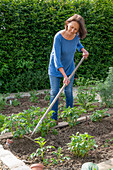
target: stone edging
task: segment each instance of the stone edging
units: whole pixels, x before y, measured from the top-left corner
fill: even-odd
[[[30,169],[27,165],[26,166],[24,162],[18,159],[17,160],[17,156],[16,158],[10,151],[4,149],[2,145],[0,145],[0,160],[11,170],[30,170]]]

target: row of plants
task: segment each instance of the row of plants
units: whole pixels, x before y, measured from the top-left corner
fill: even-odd
[[[40,107],[35,107],[33,106],[29,109],[24,111],[17,114],[12,114],[11,116],[7,116],[0,114],[2,122],[1,121],[1,125],[0,130],[2,135],[3,134],[7,132],[11,132],[13,135],[13,137],[20,137],[20,139],[23,135],[31,133],[45,112],[47,108],[45,108],[41,111],[40,112]],[[47,132],[48,135],[49,130],[56,125],[56,122],[51,118],[52,114],[53,111],[50,111],[47,116],[44,120],[41,125],[37,131],[38,132],[40,132],[42,137],[44,137]],[[52,129],[53,134],[55,134],[57,133],[55,129]]]
[[[50,87],[49,84],[48,69],[49,59],[53,41],[53,37],[59,30],[64,29],[64,24],[65,20],[71,16],[76,13],[82,15],[85,20],[88,33],[86,38],[81,41],[84,46],[89,52],[89,56],[87,61],[83,62],[80,69],[76,72],[78,77],[84,76],[86,78],[94,77],[101,79],[106,78],[109,67],[112,66],[113,56],[112,54],[113,50],[111,41],[113,33],[112,34],[112,29],[113,21],[112,23],[113,9],[112,11],[113,5],[112,0],[79,0],[75,1],[67,0],[66,1],[62,0],[47,0],[49,1],[41,0],[35,0],[31,1],[27,0],[22,1],[2,0],[0,3],[0,24],[0,36],[1,34],[0,49],[0,93],[14,92],[23,91],[29,91],[33,90],[46,89]],[[81,53],[76,53],[75,63],[78,63],[81,57]]]
[[[12,132],[14,138],[15,137],[21,137],[27,133],[31,133],[45,112],[47,108],[44,108],[43,111],[40,111],[40,107],[33,107],[32,105],[31,109],[25,110],[23,112],[16,114],[12,114],[11,116],[7,116],[0,114],[1,122],[1,129],[0,127],[1,134],[8,132]],[[85,115],[83,114],[88,112],[87,111],[81,107],[76,108],[76,107],[71,108],[69,107],[65,109],[59,117],[60,118],[63,120],[67,121],[70,127],[76,126],[75,125],[79,122],[77,120],[79,117]],[[37,132],[41,132],[41,136],[44,137],[47,132],[48,135],[49,130],[56,125],[56,122],[52,119],[51,118],[53,111],[51,111],[44,120],[40,126]],[[105,109],[101,110],[97,110],[92,113],[90,117],[91,121],[100,121],[102,120],[104,116],[111,116],[106,112],[107,110],[108,109]],[[57,131],[53,128],[52,130],[54,134],[57,134]]]

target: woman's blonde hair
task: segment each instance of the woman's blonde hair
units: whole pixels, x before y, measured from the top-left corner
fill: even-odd
[[[78,33],[80,38],[83,39],[86,37],[87,31],[85,27],[85,22],[82,16],[81,16],[77,14],[74,15],[66,20],[65,23],[65,28],[67,31],[68,27],[68,23],[73,22],[71,21],[76,21],[79,25],[79,29]]]

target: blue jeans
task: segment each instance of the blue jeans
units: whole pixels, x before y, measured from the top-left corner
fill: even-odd
[[[58,93],[60,88],[60,79],[61,79],[60,77],[56,77],[49,75],[50,80],[51,92],[51,98],[50,102],[52,103],[52,102]],[[73,76],[70,81],[69,85],[65,87],[64,91],[66,99],[66,107],[67,109],[70,105],[71,109],[73,106],[73,86],[74,76]],[[58,116],[58,109],[59,99],[57,99],[57,100],[53,106],[51,110],[55,111],[54,112],[52,118],[56,120],[57,120]]]

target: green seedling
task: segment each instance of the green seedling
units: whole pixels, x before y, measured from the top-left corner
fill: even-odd
[[[111,115],[106,112],[108,110],[106,109],[103,110],[97,110],[94,112],[93,113],[90,117],[91,121],[93,122],[97,121],[101,121],[102,120],[104,116],[109,116]]]
[[[23,93],[17,92],[19,93],[15,94],[15,98],[19,99],[22,98]]]
[[[37,96],[38,91],[37,93],[37,91],[34,91],[30,92],[30,101],[36,103],[36,102],[39,103],[38,99],[40,98]]]
[[[3,126],[5,118],[5,115],[1,114],[0,115],[0,128]]]
[[[47,90],[43,92],[45,93],[43,94],[49,95],[50,94],[49,90]]]
[[[49,101],[50,99],[50,95],[46,95],[44,98],[44,100]]]
[[[81,107],[88,111],[93,111],[96,106],[97,108],[97,106],[93,104],[96,102],[98,102],[98,100],[95,100],[96,96],[96,92],[95,89],[89,89],[88,91],[84,91],[83,88],[80,87],[78,90],[78,93],[75,99],[76,99],[78,103],[75,104],[82,106]]]
[[[56,135],[58,134],[58,131],[55,129],[53,129],[52,132],[55,136]]]
[[[65,97],[65,94],[62,92],[60,96],[63,97]]]
[[[111,138],[110,140],[112,143],[113,139],[113,138]]]
[[[7,104],[7,102],[6,104],[7,100],[5,96],[1,94],[0,95],[0,110],[3,110]]]
[[[42,137],[46,137],[44,136],[49,133],[49,132],[52,128],[53,127],[56,125],[56,121],[55,120],[51,118],[53,111],[51,111],[47,114],[46,119],[44,119],[42,123],[37,130],[37,133],[40,132]],[[40,112],[40,114],[41,114],[39,118],[40,118],[39,120],[38,118],[38,123],[41,118],[44,114],[47,109],[48,108],[44,108],[43,111]]]
[[[35,142],[39,144],[40,148],[37,149],[35,153],[34,151],[30,156],[29,158],[32,159],[35,157],[41,156],[40,157],[42,158],[44,165],[48,163],[49,163],[47,158],[46,160],[44,157],[45,150],[46,151],[53,148],[53,149],[56,147],[52,146],[45,146],[45,145],[47,141],[45,141],[45,139],[41,137],[39,137],[35,139]]]
[[[12,105],[16,107],[16,106],[20,105],[20,100],[19,102],[16,98],[15,100],[12,100],[11,103]]]
[[[52,163],[50,164],[55,164],[53,165],[60,163],[58,162],[62,162],[66,159],[69,160],[71,158],[67,156],[63,157],[63,154],[61,153],[62,149],[60,146],[58,149],[58,152],[55,152],[55,151],[51,153],[53,154],[57,157],[55,158],[50,159],[52,160]]]
[[[61,116],[60,116],[63,120],[68,122],[69,126],[72,127],[76,125],[77,124],[77,120],[80,116],[81,114],[86,113],[86,110],[84,109],[79,108],[81,107],[76,108],[76,107],[71,108],[69,107],[67,108],[63,111]]]
[[[88,133],[81,134],[80,135],[78,131],[75,136],[74,133],[71,137],[70,135],[71,139],[71,142],[66,145],[68,145],[68,149],[77,157],[81,157],[84,158],[82,157],[87,156],[88,152],[93,149],[98,147],[96,144],[95,139],[94,141],[93,136],[88,135]]]

